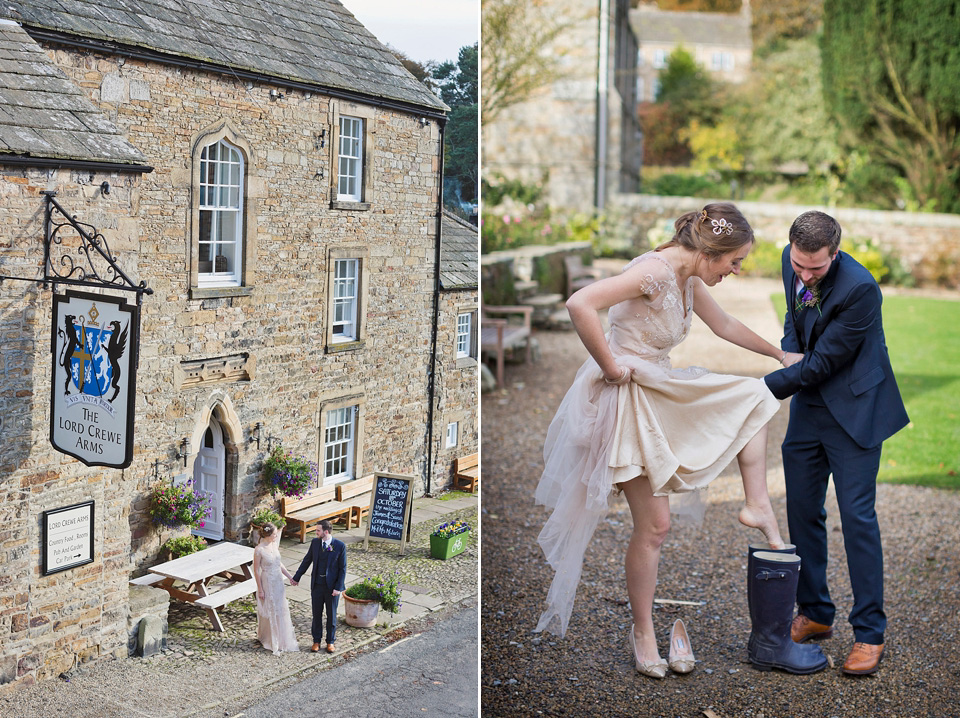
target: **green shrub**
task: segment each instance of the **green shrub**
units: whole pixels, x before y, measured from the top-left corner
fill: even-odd
[[[782,263],[781,259],[783,248],[773,242],[756,240],[749,254],[742,263],[742,274],[746,276],[777,278],[781,277]]]
[[[723,184],[713,181],[704,175],[683,173],[674,173],[661,175],[652,181],[648,187],[649,192],[656,195],[677,196],[700,196],[704,197],[715,196],[725,196],[728,190]]]
[[[398,571],[386,578],[381,575],[367,577],[347,588],[345,592],[347,596],[361,600],[373,600],[379,602],[380,607],[392,613],[397,613],[401,607]]]
[[[276,528],[281,529],[285,526],[285,520],[276,512],[268,508],[261,508],[254,513],[250,520],[252,525],[262,526],[268,523],[273,524]]]
[[[174,559],[195,553],[206,548],[207,544],[203,537],[189,535],[168,539],[163,545],[163,549],[169,551],[171,555]]]

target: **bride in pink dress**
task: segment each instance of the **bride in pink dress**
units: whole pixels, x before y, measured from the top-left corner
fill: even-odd
[[[761,530],[772,549],[784,546],[766,489],[766,424],[781,406],[762,379],[716,374],[699,367],[673,369],[668,352],[688,335],[694,311],[717,336],[788,366],[802,357],[782,351],[724,312],[706,290],[731,273],[737,274],[754,241],[753,232],[743,215],[731,204],[717,203],[679,217],[675,224],[676,234],[670,242],[631,261],[620,275],[596,282],[570,296],[567,305],[574,326],[591,357],[583,364],[549,428],[544,448],[545,468],[536,492],[536,501],[554,510],[538,538],[545,555],[556,572],[536,631],[548,630],[562,636],[569,623],[586,548],[614,493],[624,492],[635,524],[625,557],[627,590],[635,624],[630,636],[639,672],[658,678],[664,676],[667,665],[659,656],[651,613],[660,552],[674,507],[667,497],[693,493],[710,483],[735,457],[739,461],[746,501],[739,517],[742,524]],[[691,669],[693,656],[685,644],[683,673]],[[605,336],[598,312],[606,309],[610,330]]]
[[[294,631],[284,585],[283,576],[292,581],[292,576],[283,564],[279,550],[280,532],[273,525],[268,523],[263,528],[260,540],[254,551],[253,573],[257,584],[257,607],[258,625],[257,636],[263,647],[277,655],[283,652],[295,652],[300,650]]]

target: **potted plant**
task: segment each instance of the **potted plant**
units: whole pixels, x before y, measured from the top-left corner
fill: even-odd
[[[162,481],[155,486],[150,494],[149,512],[155,523],[163,527],[174,529],[188,527],[192,529],[203,527],[211,513],[210,500],[207,495],[194,492],[191,481],[181,484],[175,484],[171,481]]]
[[[168,539],[162,546],[161,551],[166,553],[167,560],[179,558],[183,556],[189,555],[206,548],[207,544],[203,537],[189,535]]]
[[[262,532],[263,526],[268,523],[274,525],[278,530],[282,531],[286,523],[284,518],[279,513],[269,508],[265,507],[257,510],[251,517],[251,525],[252,533],[256,533],[256,537],[252,539],[254,544],[258,542]]]
[[[399,581],[399,572],[395,572],[392,576],[386,577],[379,575],[368,577],[348,587],[344,593],[345,601],[344,611],[346,624],[357,627],[371,627],[376,624],[379,608],[383,608],[392,613],[398,612],[401,607]]]
[[[444,560],[463,552],[467,545],[469,537],[470,527],[465,521],[457,520],[441,524],[430,536],[431,557]]]
[[[279,493],[285,496],[300,498],[309,490],[310,486],[316,483],[318,478],[318,468],[316,464],[300,456],[296,456],[279,445],[272,450],[264,464],[264,476],[274,497]]]

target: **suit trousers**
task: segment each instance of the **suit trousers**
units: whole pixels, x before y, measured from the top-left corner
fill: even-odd
[[[849,617],[857,641],[873,644],[883,644],[886,618],[883,608],[883,562],[880,532],[875,507],[877,473],[879,469],[881,446],[863,450],[837,423],[817,392],[799,392],[791,401],[789,425],[782,448],[787,498],[787,512],[790,541],[795,544],[802,561],[797,597],[800,613],[819,623],[832,626],[836,610],[827,586],[828,543],[825,502],[828,479],[832,473],[840,517],[854,604]]]
[[[333,596],[325,579],[321,578],[311,587],[312,613],[312,622],[311,631],[314,643],[322,643],[324,634],[323,627],[324,612],[326,612],[326,643],[335,643],[337,623],[337,608],[339,601],[339,596]]]

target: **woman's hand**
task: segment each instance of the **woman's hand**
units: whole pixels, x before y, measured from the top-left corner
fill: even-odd
[[[619,386],[625,384],[631,380],[631,370],[627,367],[619,367],[619,374],[612,377],[604,373],[604,381],[608,384]]]
[[[802,360],[804,356],[803,354],[790,352],[785,352],[784,356],[780,363],[786,368]]]
[[[261,589],[257,591],[257,596],[262,602],[265,598],[265,595],[263,590]]]

